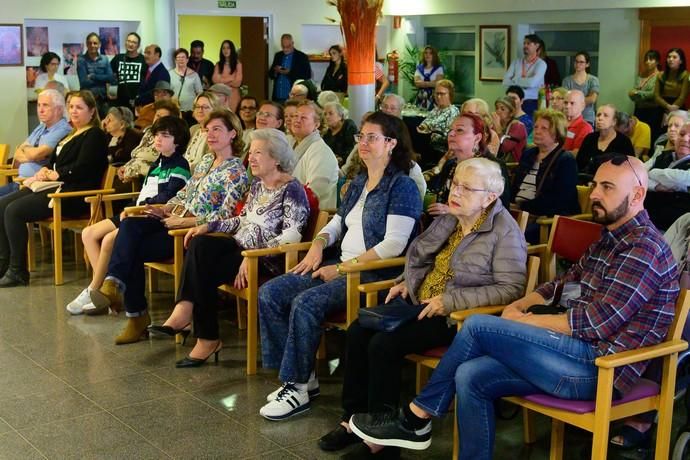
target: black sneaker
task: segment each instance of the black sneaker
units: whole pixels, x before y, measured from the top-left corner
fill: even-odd
[[[321,449],[325,451],[336,451],[341,450],[350,445],[355,443],[360,442],[360,438],[353,433],[349,433],[343,425],[337,425],[339,426],[319,439],[318,444]]]
[[[340,460],[362,460],[366,459],[379,460],[399,460],[401,457],[401,448],[389,446],[384,447],[376,453],[372,453],[368,445],[361,441],[360,444],[345,454],[340,456]]]
[[[376,444],[386,446],[393,446],[416,450],[423,450],[429,447],[431,443],[431,435],[432,427],[431,420],[422,428],[415,430],[406,429],[403,423],[404,418],[402,409],[395,412],[391,412],[375,414],[356,414],[352,416],[349,422],[350,427],[353,432],[366,441]]]

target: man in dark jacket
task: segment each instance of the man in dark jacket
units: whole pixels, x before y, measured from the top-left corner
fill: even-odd
[[[155,44],[149,44],[144,51],[144,57],[147,67],[144,78],[141,83],[138,95],[135,102],[135,106],[142,106],[150,103],[154,101],[153,90],[157,82],[162,81],[170,82],[170,74],[161,61],[162,52],[160,47]]]
[[[308,58],[306,54],[294,48],[294,42],[291,34],[283,34],[281,38],[281,43],[282,51],[277,52],[274,57],[273,62],[269,71],[269,77],[274,80],[272,99],[281,103],[287,99],[294,82],[299,79],[309,80],[312,76],[312,70]]]

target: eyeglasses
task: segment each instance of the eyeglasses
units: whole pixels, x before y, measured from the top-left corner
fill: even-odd
[[[614,166],[619,166],[625,162],[629,167],[635,176],[638,182],[639,187],[643,185],[640,179],[633,166],[629,160],[628,155],[614,153],[604,156],[602,156],[602,160],[600,164],[610,161]]]
[[[461,191],[462,193],[475,192],[488,192],[488,190],[486,189],[471,188],[463,184],[452,184],[451,186],[451,190],[456,191]]]
[[[380,107],[381,110],[394,111],[399,111],[399,107],[396,105],[385,104],[381,104]]]
[[[194,105],[193,108],[195,110],[201,110],[208,111],[212,110],[212,107],[208,105]]]
[[[377,142],[381,137],[387,142],[393,139],[392,138],[384,136],[380,134],[374,133],[362,134],[364,133],[358,133],[353,136],[356,143],[363,143],[370,144]]]
[[[274,114],[270,112],[262,111],[260,111],[256,113],[257,117],[271,117],[276,118],[278,117]]]

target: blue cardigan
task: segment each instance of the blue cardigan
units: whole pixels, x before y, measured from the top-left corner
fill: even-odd
[[[422,213],[421,200],[418,189],[414,181],[404,172],[389,164],[377,186],[367,194],[362,215],[362,222],[365,246],[368,251],[383,240],[386,232],[386,221],[389,214],[409,217],[417,221]],[[346,233],[345,217],[354,207],[361,195],[368,178],[365,170],[353,179],[337,212],[342,222],[342,235]],[[410,241],[415,237],[415,231],[410,236]]]

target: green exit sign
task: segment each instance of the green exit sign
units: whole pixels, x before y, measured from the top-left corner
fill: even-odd
[[[221,8],[236,8],[237,6],[237,2],[233,0],[218,0],[218,7]]]

